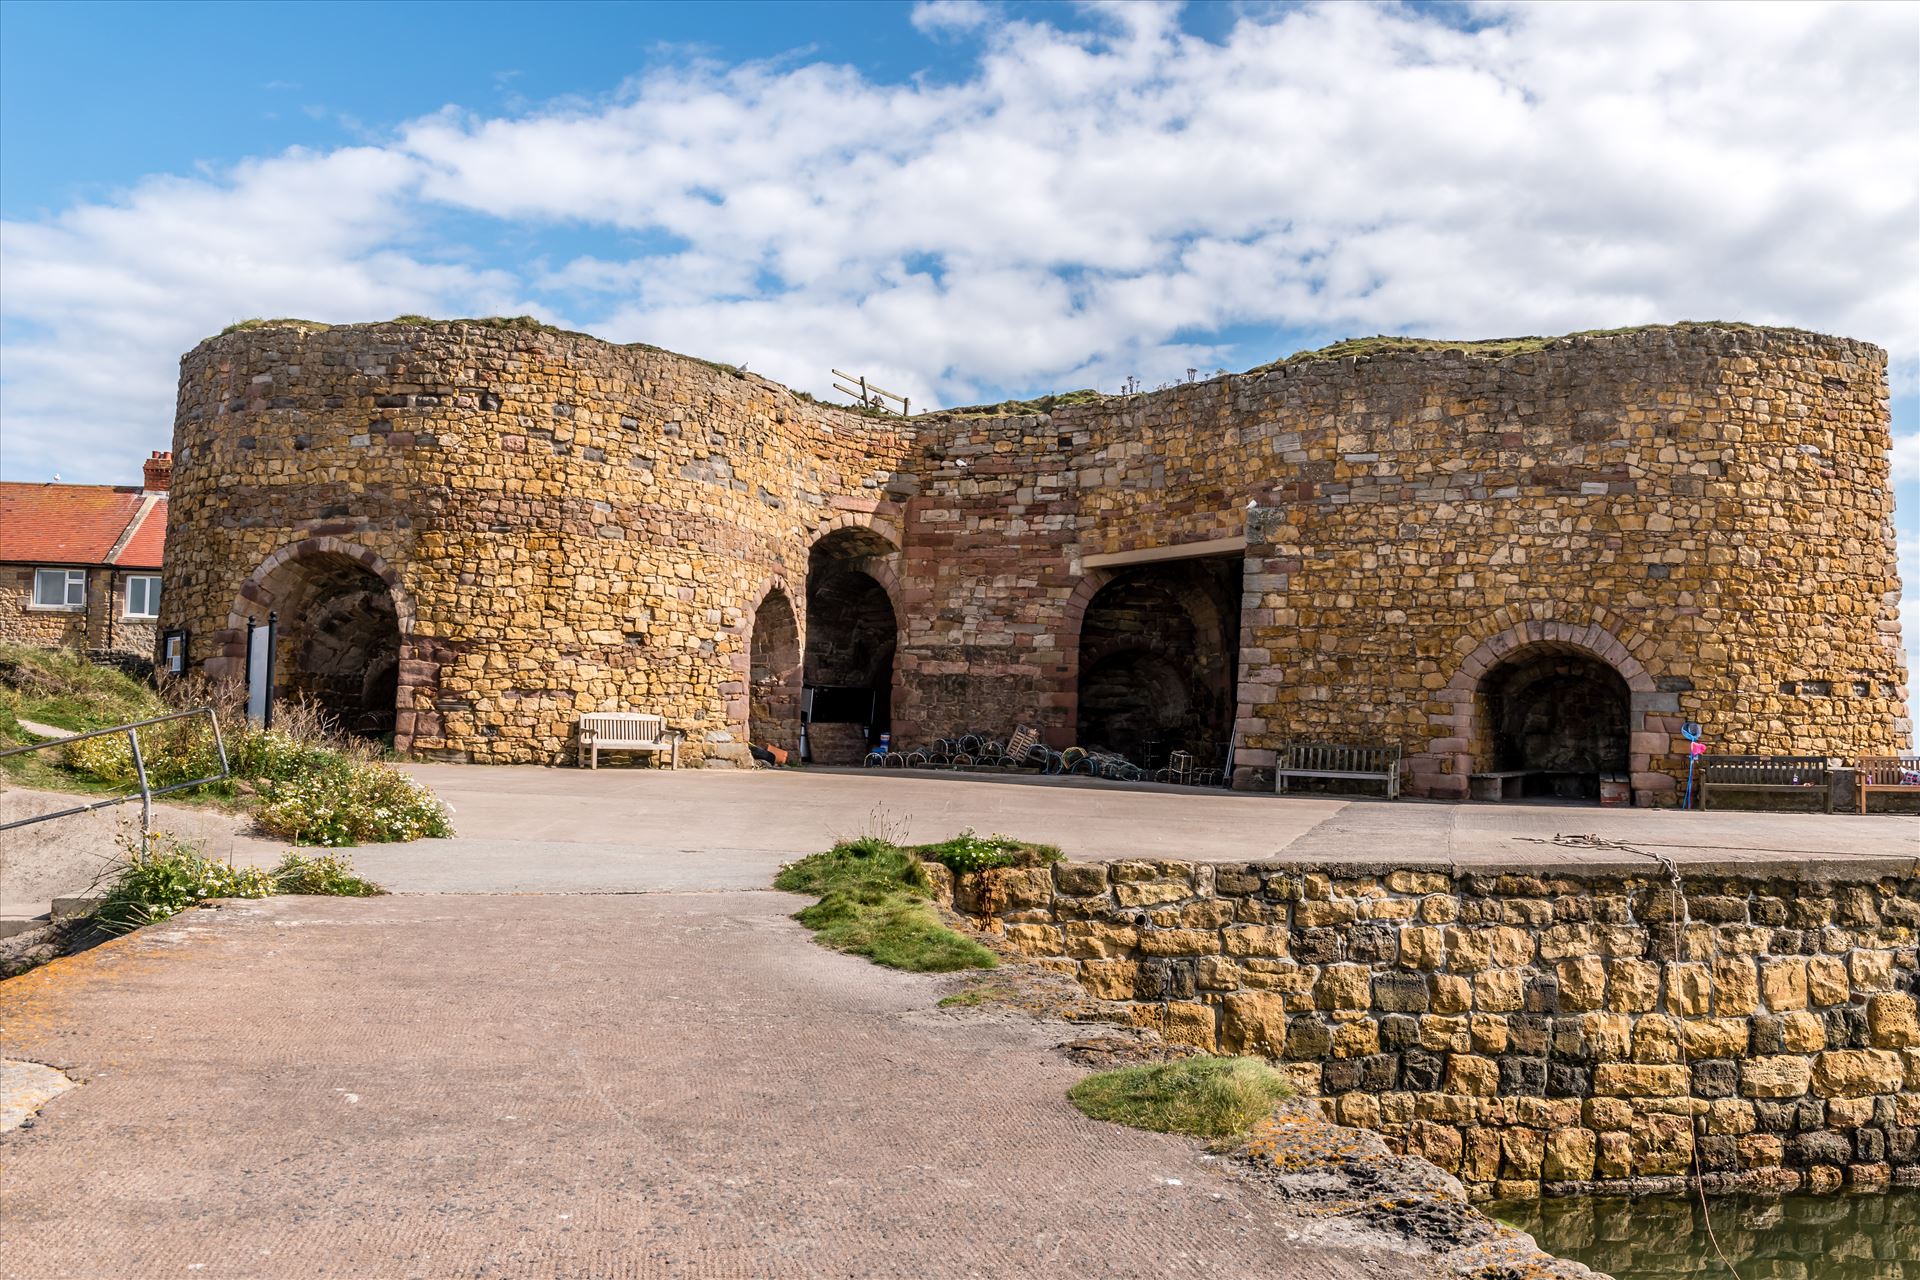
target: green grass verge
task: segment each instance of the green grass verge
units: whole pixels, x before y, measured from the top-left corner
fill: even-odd
[[[996,967],[997,959],[989,949],[943,925],[934,909],[926,875],[915,854],[872,837],[843,843],[784,867],[775,880],[776,889],[818,895],[820,900],[793,917],[813,932],[822,944],[870,959],[884,966],[915,972],[937,972]]]
[[[1707,321],[1682,321],[1664,325],[1647,325],[1580,331],[1563,335],[1535,336],[1479,340],[1454,340],[1388,335],[1346,339],[1318,349],[1300,351],[1283,359],[1259,366],[1249,372],[1255,373],[1291,364],[1398,353],[1455,350],[1485,358],[1498,358],[1542,350],[1556,342],[1571,338],[1611,337],[1651,330],[1716,329],[1754,331],[1761,327],[1737,322]]]
[[[1200,1056],[1156,1064],[1119,1068],[1090,1075],[1069,1090],[1068,1099],[1088,1117],[1148,1130],[1215,1139],[1237,1136],[1271,1113],[1275,1103],[1292,1093],[1285,1078],[1266,1063],[1253,1058]]]
[[[116,669],[92,664],[73,651],[0,643],[0,746],[28,745],[43,740],[19,727],[22,719],[77,733],[164,715],[169,708],[151,688]],[[67,767],[64,750],[56,748],[7,757],[0,765],[10,781],[26,787],[103,795],[121,792],[120,784]]]

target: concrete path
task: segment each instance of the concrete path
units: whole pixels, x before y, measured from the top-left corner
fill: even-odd
[[[780,863],[883,826],[917,842],[944,839],[968,827],[1053,843],[1076,858],[1168,857],[1207,860],[1438,860],[1489,867],[1633,862],[1632,854],[1555,847],[1553,836],[1595,834],[1694,864],[1774,860],[1796,867],[1818,860],[1910,860],[1920,856],[1920,818],[1786,813],[1671,812],[1556,805],[1481,805],[1247,794],[1059,779],[852,771],[571,769],[422,765],[409,767],[455,807],[456,839],[358,849],[352,855],[365,873],[398,890],[420,892],[582,892],[757,888],[767,884]]]
[[[137,798],[130,803],[0,833],[0,922],[44,915],[54,898],[85,895],[106,868],[123,856],[123,842],[138,837],[140,806]],[[286,850],[285,843],[249,834],[250,821],[212,808],[155,804],[155,827],[197,844],[207,855],[244,864],[272,866]],[[0,791],[0,822],[9,822],[101,798],[10,787]]]
[[[0,1137],[0,1277],[17,1280],[147,1277],[453,1277],[1286,1276],[1296,1280],[1390,1280],[1429,1274],[1418,1260],[1306,1245],[1296,1235],[1311,1228],[1204,1158],[1199,1143],[1087,1121],[1063,1097],[1078,1071],[1048,1049],[1067,1029],[937,1011],[944,980],[898,974],[817,947],[786,918],[798,899],[765,892],[642,896],[276,899],[196,912],[0,985],[7,1054],[57,1065],[85,1083],[48,1103],[33,1125]]]

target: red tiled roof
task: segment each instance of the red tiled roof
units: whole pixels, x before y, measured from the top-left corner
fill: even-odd
[[[147,496],[140,487],[0,482],[0,562],[81,565],[113,564],[136,568],[160,567],[165,534],[166,498],[158,497],[116,556],[112,553],[141,512]]]
[[[168,518],[168,497],[162,493],[147,510],[113,562],[117,565],[133,568],[161,568]]]

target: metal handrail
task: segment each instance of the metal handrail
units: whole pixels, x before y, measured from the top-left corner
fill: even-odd
[[[100,730],[84,732],[0,751],[0,759],[56,746],[65,746],[78,741],[120,733],[127,734],[140,788],[137,796],[142,802],[142,835],[150,835],[152,830],[152,801],[154,797],[227,779],[232,775],[217,717],[211,705]],[[212,727],[220,763],[219,774],[154,789],[150,786],[137,733],[138,729],[201,715],[207,716]],[[137,797],[129,794],[0,824],[0,832],[126,803]]]

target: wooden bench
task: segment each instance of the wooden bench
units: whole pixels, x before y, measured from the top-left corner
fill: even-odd
[[[1832,794],[1829,762],[1825,757],[1805,756],[1722,755],[1707,754],[1699,758],[1698,775],[1701,810],[1708,809],[1711,794],[1716,791],[1745,791],[1820,794],[1823,811],[1832,812]]]
[[[1289,778],[1317,778],[1383,782],[1388,799],[1397,799],[1400,786],[1401,747],[1397,746],[1363,746],[1317,743],[1287,743],[1276,751],[1275,777],[1276,793],[1287,793]]]
[[[1858,812],[1867,813],[1868,793],[1875,792],[1920,795],[1920,754],[1863,756],[1857,760],[1854,781]]]
[[[669,759],[669,767],[677,769],[679,744],[684,735],[667,729],[662,715],[626,712],[582,713],[579,723],[579,763],[597,769],[597,756],[602,751],[621,751],[658,756],[665,753]]]

